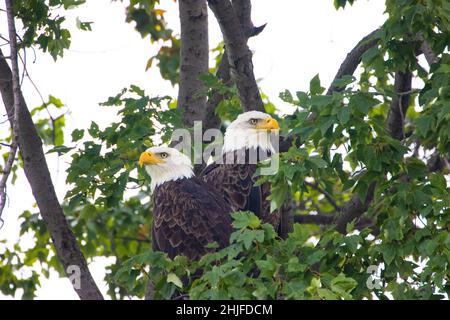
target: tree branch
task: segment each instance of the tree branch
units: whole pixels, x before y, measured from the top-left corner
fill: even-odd
[[[5,165],[0,182],[0,226],[3,226],[3,221],[1,217],[6,203],[6,187],[9,175],[10,175],[14,161],[16,157],[19,130],[18,115],[20,111],[20,105],[18,101],[20,94],[19,71],[18,67],[17,50],[16,31],[14,22],[14,18],[11,0],[6,0],[5,2],[7,14],[10,51],[11,62],[13,74],[12,75],[12,82],[14,102],[12,115],[9,117],[12,131],[12,141],[10,150]],[[0,60],[5,63],[5,58]]]
[[[404,137],[404,125],[405,117],[409,103],[411,91],[411,84],[412,76],[411,72],[397,72],[395,76],[394,88],[396,93],[401,93],[396,95],[391,101],[389,114],[386,122],[386,126],[392,137],[401,141]],[[368,208],[373,199],[376,185],[374,181],[368,188],[365,202],[362,203],[358,194],[353,194],[350,200],[343,208],[341,213],[336,220],[336,230],[344,234],[346,233],[346,225],[351,221],[360,217]]]
[[[360,197],[357,193],[353,194],[351,198],[343,207],[341,212],[335,218],[336,230],[342,234],[346,234],[346,228],[347,224],[353,220],[361,217],[361,215],[365,213],[373,199],[376,183],[372,182],[368,188],[366,198],[363,204],[361,201]]]
[[[356,69],[361,62],[362,56],[365,52],[377,44],[378,40],[377,33],[379,30],[378,28],[367,35],[362,39],[358,43],[347,55],[343,62],[341,64],[338,71],[335,76],[332,82],[341,78],[346,75],[353,75]],[[288,136],[280,139],[279,150],[281,152],[286,152],[291,147],[293,142],[295,143],[297,147],[300,147],[303,143],[299,137],[293,136]],[[344,87],[336,87],[332,85],[328,88],[326,95],[330,95],[334,92],[339,92],[344,90]],[[318,115],[314,112],[312,112],[305,121],[310,122],[314,121]],[[292,115],[291,118],[295,118]]]
[[[220,93],[216,91],[212,95],[210,99],[209,98],[207,102],[205,115],[203,119],[203,130],[205,131],[211,128],[220,128],[220,118],[216,115],[215,111],[220,102],[225,99],[225,96]],[[227,52],[228,51],[224,50],[221,60],[216,73],[216,77],[222,81],[226,86],[231,86],[230,70],[228,60]]]
[[[240,23],[242,29],[247,38],[255,36],[262,32],[267,24],[257,27],[254,26],[251,19],[251,0],[233,0],[232,5]],[[203,129],[206,130],[212,128],[218,128],[220,125],[220,118],[214,113],[219,103],[227,97],[215,91],[209,101],[208,99],[205,117],[203,123]],[[232,86],[232,82],[230,76],[230,69],[228,61],[228,54],[226,48],[225,48],[215,76],[228,86]]]
[[[305,181],[304,184],[322,193],[329,203],[333,206],[336,211],[340,211],[341,209],[341,208],[336,202],[333,198],[327,191],[323,189],[316,183],[312,183]]]
[[[397,94],[392,100],[390,106],[389,112],[387,120],[387,128],[390,133],[392,137],[398,140],[402,140],[405,138],[404,129],[404,124],[406,112],[410,102],[410,96],[412,81],[412,72],[397,72],[395,75],[394,85],[394,89]]]
[[[288,194],[286,201],[283,206],[278,210],[281,210],[281,215],[280,224],[278,229],[278,233],[282,239],[286,239],[287,238],[289,233],[292,232],[293,228],[294,220],[294,208],[293,204],[291,200],[290,194]]]
[[[340,66],[340,67],[334,78],[332,83],[346,75],[353,75],[356,69],[361,62],[362,56],[365,52],[377,44],[378,40],[377,34],[380,29],[376,29],[367,35],[361,40],[358,43],[347,55],[345,59]],[[344,90],[346,88],[340,87],[335,87],[331,85],[327,91],[327,95],[331,95],[333,92],[339,92]]]
[[[204,85],[199,76],[208,73],[209,56],[208,35],[208,17],[206,0],[179,0],[179,7],[181,28],[180,71],[180,77],[178,99],[178,108],[183,110],[183,122],[185,126],[192,127],[195,121],[202,120],[206,111],[206,97],[198,95],[204,91]]]
[[[294,218],[295,223],[306,224],[327,225],[332,224],[335,218],[336,217],[332,214],[319,214],[313,215],[310,214],[306,215],[295,215]]]
[[[0,180],[0,229],[2,228],[3,224],[2,214],[6,203],[7,192],[6,187],[9,176],[12,170],[12,167],[16,157],[17,149],[18,147],[14,137],[13,138],[5,165],[3,169],[2,176]]]
[[[326,225],[330,225],[334,223],[335,219],[335,214],[317,214],[315,215],[309,214],[307,215],[295,215],[294,218],[295,223],[303,224]],[[354,225],[356,230],[361,230],[365,228],[371,229],[371,233],[375,235],[379,234],[379,230],[375,223],[370,219],[360,218],[358,222]]]
[[[15,105],[20,105],[17,121],[20,128],[20,132],[18,136],[18,143],[24,165],[24,171],[32,190],[33,195],[36,201],[47,229],[51,237],[58,257],[67,273],[68,267],[73,266],[79,267],[80,273],[80,287],[74,285],[74,289],[81,299],[103,299],[102,295],[96,285],[88,268],[87,263],[68,224],[56,195],[42,147],[42,141],[38,135],[30,114],[19,88],[19,99],[14,99],[13,83],[11,70],[5,60],[1,58],[3,54],[0,50],[0,90],[9,119],[14,119]]]
[[[253,110],[264,111],[264,107],[253,72],[252,54],[247,44],[247,37],[245,31],[242,30],[241,24],[231,3],[229,0],[208,0],[209,7],[213,12],[220,26],[224,39],[229,64],[231,73],[231,77],[236,85],[241,102],[245,111]]]
[[[428,64],[431,65],[438,62],[439,59],[438,58],[429,45],[424,39],[423,35],[420,33],[418,34],[417,35],[417,41],[418,39],[421,43],[420,49],[422,53],[423,53]]]

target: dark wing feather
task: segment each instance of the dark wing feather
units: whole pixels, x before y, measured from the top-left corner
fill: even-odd
[[[270,186],[267,182],[260,186],[254,186],[255,180],[253,177],[256,171],[256,164],[228,164],[226,160],[228,155],[223,155],[223,164],[214,163],[206,167],[200,175],[201,179],[214,188],[221,194],[225,200],[231,207],[233,211],[248,210],[253,212],[265,223],[271,223],[277,230],[280,220],[280,212],[277,211],[270,214],[270,202],[267,198],[270,194]],[[246,161],[250,157],[246,154]],[[236,159],[237,155],[234,155],[233,159]]]
[[[153,238],[153,248],[167,253],[170,258],[180,255],[184,255],[191,259],[198,259],[209,250],[204,247],[209,243],[216,241],[222,249],[229,244],[229,237],[232,231],[230,214],[231,210],[225,201],[212,189],[199,179],[194,178],[167,182],[155,189],[154,196],[154,219],[152,232]]]
[[[211,168],[208,166],[206,171],[201,174],[201,179],[210,186],[216,189],[222,195],[224,199],[231,207],[233,211],[248,210],[250,206],[249,199],[254,184],[253,175],[256,169],[256,165],[234,164],[213,164]]]

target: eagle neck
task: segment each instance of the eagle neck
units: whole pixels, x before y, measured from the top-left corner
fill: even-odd
[[[183,179],[187,179],[193,177],[194,173],[190,165],[181,165],[176,168],[170,168],[163,166],[156,165],[152,166],[146,168],[151,178],[151,182],[150,187],[153,193],[157,187],[167,182],[171,181],[175,181]]]

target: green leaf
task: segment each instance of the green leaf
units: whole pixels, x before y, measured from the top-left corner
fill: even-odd
[[[312,265],[318,262],[327,255],[326,251],[321,250],[317,250],[319,251],[316,251],[312,254],[307,257],[306,262],[308,265]]]
[[[179,277],[175,274],[173,273],[169,273],[167,276],[167,281],[168,283],[172,283],[176,285],[177,287],[182,288],[183,288],[183,286],[182,282]]]
[[[258,217],[252,212],[247,211],[249,212],[238,212],[232,213],[233,222],[233,226],[238,229],[246,228],[248,227],[253,229],[258,228],[261,224],[261,223]]]
[[[340,273],[337,277],[332,280],[331,283],[332,287],[334,286],[338,286],[342,288],[342,289],[346,291],[350,291],[356,287],[357,285],[357,281],[352,278],[347,277],[342,273]]]
[[[70,151],[70,150],[74,149],[73,147],[69,147],[61,145],[53,148],[46,152],[47,154],[52,153],[58,152],[56,153],[60,154],[64,154]]]
[[[319,295],[320,298],[327,300],[338,300],[338,296],[330,290],[328,289],[322,288],[318,288],[317,291]]]
[[[74,142],[78,141],[82,139],[84,135],[84,130],[76,129],[72,132],[71,137],[72,135],[72,142]]]
[[[345,107],[343,107],[338,111],[337,115],[338,121],[343,125],[344,125],[349,121],[350,117],[350,112],[349,108]]]
[[[358,110],[365,115],[366,115],[371,108],[381,103],[379,100],[375,99],[372,95],[365,93],[360,92],[350,97],[349,106],[352,110]]]
[[[370,64],[370,63],[375,57],[379,55],[379,50],[377,46],[373,46],[362,55],[362,62],[365,64]]]
[[[329,164],[325,161],[319,156],[312,156],[308,158],[307,157],[306,161],[313,163],[315,167],[320,168],[326,168],[328,165]]]
[[[438,173],[432,173],[430,177],[430,181],[432,186],[438,189],[444,190],[447,188],[447,184],[445,178],[442,174]]]
[[[396,255],[396,249],[395,245],[391,244],[385,244],[379,247],[383,256],[383,258],[387,265],[390,265],[394,259]]]
[[[350,75],[345,75],[340,78],[333,81],[332,84],[333,87],[341,88],[345,88],[347,86],[351,83],[357,80],[356,79],[354,76]]]
[[[326,88],[321,87],[320,79],[318,73],[317,75],[313,77],[313,78],[310,82],[310,91],[311,95],[318,95],[322,93],[325,89]]]

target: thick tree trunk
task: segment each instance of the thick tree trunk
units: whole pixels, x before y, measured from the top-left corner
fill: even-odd
[[[181,27],[181,45],[180,68],[180,78],[178,98],[178,106],[183,112],[183,122],[185,126],[192,127],[195,121],[199,121],[203,119],[206,111],[206,96],[199,96],[206,89],[198,76],[208,73],[209,46],[208,45],[208,20],[206,0],[179,0],[179,7]]]
[[[62,209],[57,198],[43,151],[42,142],[37,132],[23,97],[20,92],[20,111],[17,119],[20,130],[18,138],[19,149],[23,160],[25,174],[30,185],[41,214],[54,245],[58,257],[68,275],[75,278],[79,269],[79,287],[77,281],[72,281],[75,290],[81,299],[103,299],[102,295],[95,283],[89,270],[86,261],[68,224]],[[0,50],[0,90],[7,113],[8,117],[13,119],[14,115],[14,98],[11,69],[8,65],[2,52]]]

